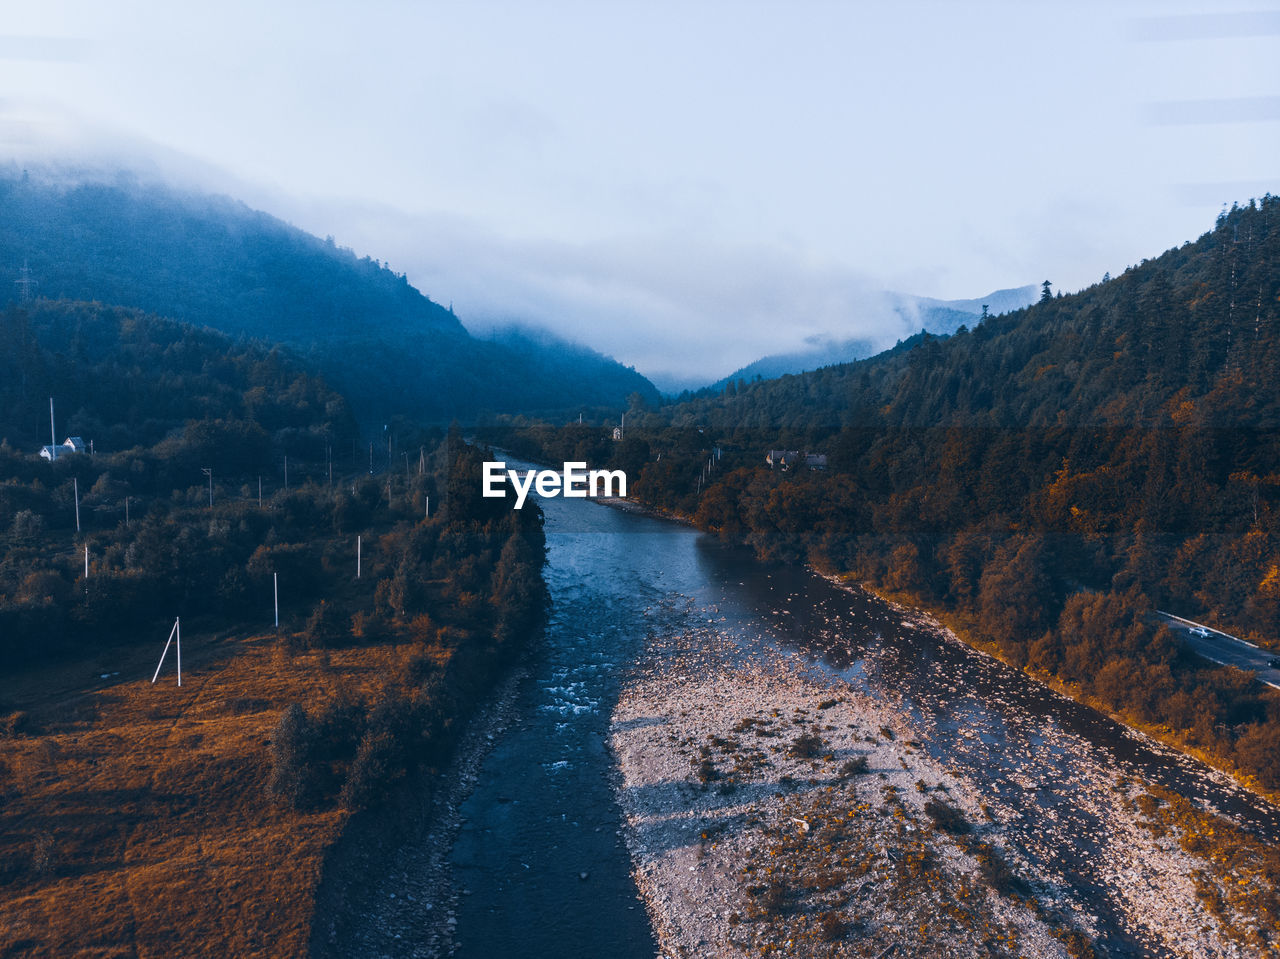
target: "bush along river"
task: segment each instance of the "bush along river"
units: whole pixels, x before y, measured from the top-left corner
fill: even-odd
[[[768,565],[685,526],[581,500],[544,498],[553,613],[542,646],[503,699],[500,721],[479,727],[450,818],[424,842],[401,851],[375,881],[377,902],[354,949],[360,955],[576,957],[682,955],[995,955],[1278,956],[1274,851],[1280,844],[1280,811],[1211,770],[1041,686],[1020,673],[968,648],[927,617],[800,569]]]

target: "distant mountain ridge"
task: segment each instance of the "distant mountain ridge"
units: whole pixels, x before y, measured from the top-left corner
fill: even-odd
[[[1273,428],[1280,420],[1280,403],[1270,385],[1280,373],[1280,327],[1276,323],[1277,283],[1276,264],[1280,233],[1272,223],[1280,201],[1269,195],[1261,201],[1224,213],[1212,231],[1083,290],[1000,315],[951,337],[922,336],[914,346],[749,387],[727,396],[704,396],[673,410],[675,422],[724,429],[752,426],[775,428],[780,421],[864,426],[873,421],[886,427],[981,426],[996,428],[1128,427],[1196,422],[1230,429]],[[1257,474],[1272,475],[1271,463]]]
[[[0,176],[0,303],[18,298],[24,264],[36,296],[100,302],[136,308],[232,334],[285,344],[306,355],[347,397],[367,424],[401,413],[427,419],[469,418],[495,413],[623,406],[632,392],[656,400],[658,391],[640,374],[592,351],[575,351],[573,375],[564,375],[565,344],[487,341],[472,337],[453,313],[422,294],[400,273],[231,199],[143,184],[128,174],[75,182],[16,172]]]
[[[984,306],[992,316],[1018,310],[1037,301],[1040,287],[1032,285],[999,290],[975,299],[947,301],[891,292],[887,297],[890,310],[901,318],[912,333],[925,332],[937,335],[950,335],[964,325],[971,325],[982,316]],[[810,348],[785,353],[769,355],[743,367],[709,387],[717,391],[731,382],[773,379],[786,374],[798,373],[872,357],[884,347],[865,337],[842,338],[836,333],[809,338]]]

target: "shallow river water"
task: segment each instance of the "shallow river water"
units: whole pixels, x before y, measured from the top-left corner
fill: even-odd
[[[1108,808],[1097,772],[1136,774],[1216,808],[1274,842],[1280,842],[1280,812],[1196,762],[1158,745],[932,630],[922,619],[864,594],[841,589],[806,570],[761,564],[745,553],[683,526],[578,500],[543,499],[549,551],[547,577],[555,606],[544,644],[520,693],[515,719],[484,762],[475,790],[462,809],[464,820],[451,857],[459,899],[455,940],[461,957],[654,957],[656,945],[633,881],[609,778],[608,721],[628,666],[642,653],[647,633],[711,625],[737,641],[746,657],[760,645],[788,650],[799,666],[836,676],[909,714],[927,751],[988,792],[990,802],[1015,822],[1012,832],[1028,861],[1097,917],[1103,951],[1115,955],[1164,955],[1133,932],[1106,892],[1116,878],[1101,837]]]

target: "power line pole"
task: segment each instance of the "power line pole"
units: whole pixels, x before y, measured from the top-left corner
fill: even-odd
[[[32,298],[32,289],[40,284],[33,279],[26,258],[19,272],[19,279],[14,281],[15,284],[18,288],[20,301],[25,303],[30,302]]]
[[[181,686],[180,630],[180,623],[179,618],[175,618],[175,623],[170,633],[152,680],[152,685],[156,682],[171,643],[177,638],[177,686]]]

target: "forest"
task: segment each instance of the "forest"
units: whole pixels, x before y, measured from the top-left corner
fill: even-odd
[[[539,634],[547,610],[542,515],[535,503],[518,512],[481,495],[481,463],[492,455],[465,442],[457,431],[394,417],[373,437],[361,437],[348,400],[289,349],[99,303],[38,299],[0,312],[0,639],[0,923],[14,955],[169,953],[176,934],[189,955],[303,955],[315,929],[348,912],[319,906],[326,896],[360,902],[359,871],[327,864],[397,839],[417,818],[404,813],[431,795],[470,718]],[[46,459],[52,398],[58,443],[80,436],[86,449]],[[181,686],[167,636],[182,643]]]
[[[720,391],[655,408],[633,403],[624,441],[613,443],[601,427],[511,421],[492,436],[506,448],[545,460],[575,459],[629,471],[632,497],[680,516],[773,560],[810,563],[940,611],[966,635],[1011,662],[1131,721],[1175,740],[1271,791],[1280,790],[1280,696],[1246,674],[1200,660],[1151,615],[1156,608],[1210,622],[1271,649],[1280,649],[1280,345],[1280,201],[1270,195],[1223,212],[1211,232],[1072,295],[1054,294],[1048,282],[1039,303],[942,337],[921,334],[878,357],[769,381],[727,383]],[[769,449],[825,454],[827,469],[768,467]]]
[[[85,303],[42,301],[0,316],[0,334],[9,347],[0,357],[0,421],[9,431],[0,442],[0,513],[12,519],[0,535],[0,656],[10,668],[93,653],[112,645],[151,644],[179,614],[193,628],[264,630],[273,627],[273,587],[281,588],[280,643],[300,649],[378,642],[397,636],[460,655],[456,689],[440,690],[446,713],[458,712],[508,663],[539,624],[546,596],[541,581],[543,542],[539,512],[504,510],[479,497],[481,453],[453,435],[396,421],[382,444],[360,444],[346,400],[284,352],[133,311]],[[81,435],[94,451],[40,459],[50,396],[64,418],[58,437]],[[356,536],[362,543],[360,581],[356,581]]]
[[[395,414],[436,422],[476,418],[491,412],[574,410],[617,407],[634,391],[656,401],[658,392],[640,373],[590,350],[529,332],[473,337],[450,308],[437,304],[386,265],[226,197],[180,191],[121,173],[112,178],[0,167],[0,303],[20,300],[26,276],[26,296],[128,305],[189,324],[290,347],[341,392],[365,430],[377,429]]]

